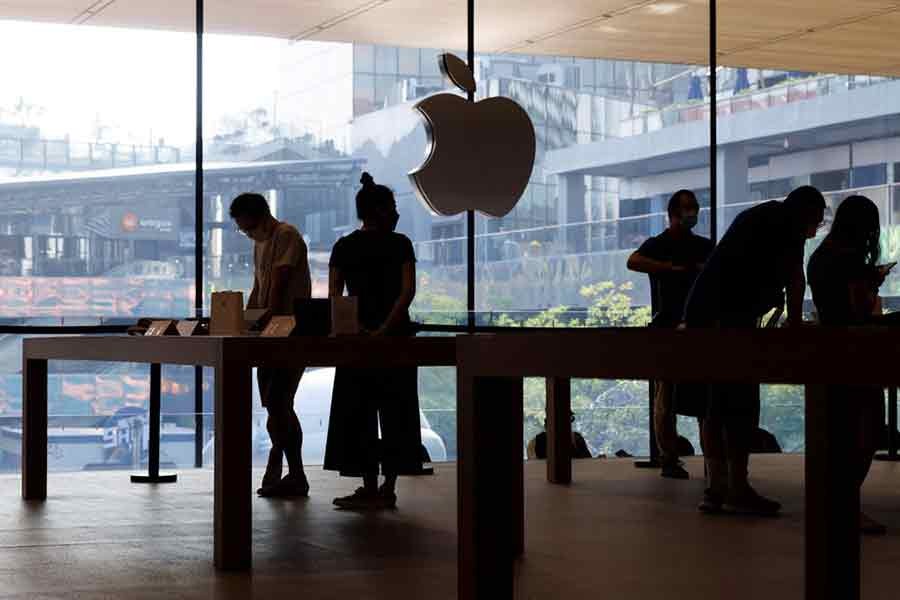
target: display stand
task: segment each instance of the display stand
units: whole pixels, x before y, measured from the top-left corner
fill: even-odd
[[[131,475],[131,483],[173,483],[177,481],[177,474],[160,474],[159,469],[160,445],[161,397],[161,364],[154,363],[150,365],[150,392],[148,458],[148,475]]]

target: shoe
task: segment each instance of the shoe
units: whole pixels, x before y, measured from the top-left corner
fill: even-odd
[[[384,509],[395,509],[396,507],[397,497],[395,491],[386,489],[384,486],[381,486],[378,491],[376,499],[377,508]]]
[[[257,490],[257,494],[261,496],[265,495],[267,490],[279,485],[281,481],[280,475],[277,479],[270,478],[268,477],[264,477],[259,488]]]
[[[258,492],[261,497],[271,498],[273,497],[286,498],[309,497],[309,484],[305,477],[299,477],[289,474],[275,484],[267,487],[261,488]]]
[[[263,495],[265,490],[279,484],[282,479],[282,468],[280,464],[275,468],[267,468],[262,480],[260,488],[257,490],[257,494]]]
[[[699,511],[706,514],[718,514],[723,512],[724,494],[709,488],[704,491],[704,498],[698,506]]]
[[[337,507],[341,509],[361,510],[366,509],[376,508],[377,501],[379,494],[371,492],[363,487],[359,487],[353,494],[348,496],[335,498],[332,503]]]
[[[680,461],[675,461],[673,462],[669,462],[662,464],[660,477],[684,480],[690,479],[690,473],[685,469]]]
[[[781,508],[781,503],[764,497],[760,495],[751,487],[748,486],[743,492],[729,495],[723,506],[723,511],[734,514],[753,516],[770,517],[777,516]]]
[[[867,535],[884,535],[888,532],[886,526],[881,523],[874,520],[863,512],[860,512],[860,533]]]

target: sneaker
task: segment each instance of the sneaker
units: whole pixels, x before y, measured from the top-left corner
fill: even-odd
[[[275,484],[267,487],[261,488],[258,493],[262,497],[273,497],[286,498],[309,497],[309,485],[306,477],[299,477],[289,474]]]
[[[708,487],[704,492],[704,498],[698,506],[699,511],[706,514],[718,514],[723,512],[724,496],[721,492],[716,491]]]
[[[374,502],[377,494],[373,494],[363,487],[359,487],[353,494],[347,496],[335,498],[332,503],[339,508],[348,509],[370,508]]]
[[[860,512],[860,533],[867,535],[884,535],[888,532],[886,526],[881,523],[874,520],[863,512]]]
[[[735,494],[730,494],[723,506],[723,511],[733,514],[768,517],[773,517],[777,515],[781,509],[781,503],[764,497],[760,495],[752,488],[748,486],[743,492]]]
[[[674,462],[668,462],[663,464],[662,466],[660,475],[665,478],[670,478],[675,479],[686,480],[690,479],[690,473],[685,469],[680,461],[676,461]]]

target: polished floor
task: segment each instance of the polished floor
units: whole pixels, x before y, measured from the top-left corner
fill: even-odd
[[[364,599],[373,598],[442,600],[456,597],[455,470],[451,464],[438,468],[435,476],[401,481],[399,510],[375,515],[334,511],[331,497],[349,491],[355,483],[312,468],[313,497],[304,501],[254,500],[254,573],[250,575],[218,575],[211,566],[212,473],[206,470],[181,472],[178,484],[153,487],[129,484],[126,472],[51,474],[49,500],[43,504],[24,503],[19,497],[19,478],[0,476],[0,598],[234,598]],[[543,462],[527,464],[528,522],[526,556],[517,567],[519,598],[625,598],[632,600],[666,598],[793,599],[802,598],[802,456],[755,456],[753,466],[758,487],[785,501],[785,516],[771,520],[701,516],[693,509],[703,483],[662,480],[653,472],[634,469],[630,460],[579,461],[575,468],[576,483],[566,488],[545,483]],[[900,598],[900,464],[877,463],[863,496],[870,514],[891,526],[888,536],[863,540],[864,599]],[[698,479],[703,466],[695,460],[688,465]]]

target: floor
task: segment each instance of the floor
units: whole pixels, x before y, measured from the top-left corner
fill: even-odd
[[[228,598],[273,598],[289,593],[309,599],[450,599],[456,596],[455,467],[439,466],[435,476],[401,481],[399,510],[375,515],[334,511],[331,497],[351,490],[355,483],[312,469],[313,497],[304,501],[254,500],[254,573],[250,575],[218,575],[211,567],[212,472],[183,471],[177,484],[153,487],[129,484],[126,472],[59,473],[50,477],[50,497],[44,505],[21,502],[18,477],[0,476],[0,598]],[[517,567],[519,598],[627,598],[631,600],[666,598],[793,599],[802,598],[802,456],[762,456],[753,458],[753,469],[758,488],[785,501],[785,516],[770,520],[701,516],[693,508],[702,489],[702,463],[688,462],[695,479],[689,482],[661,480],[655,472],[635,469],[629,460],[580,460],[575,467],[576,483],[566,488],[545,483],[543,462],[527,464],[528,522],[526,556]],[[877,463],[864,492],[868,512],[891,527],[889,536],[863,540],[864,599],[897,598],[900,579],[900,463]]]

